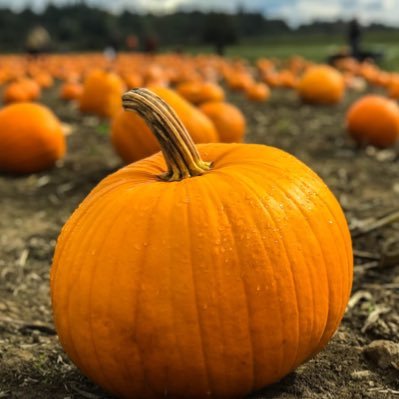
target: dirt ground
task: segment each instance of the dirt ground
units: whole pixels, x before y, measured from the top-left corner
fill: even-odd
[[[399,205],[399,148],[378,151],[372,147],[358,148],[345,133],[344,124],[345,111],[357,95],[349,94],[342,105],[334,107],[320,107],[300,105],[294,93],[280,90],[274,92],[271,101],[266,104],[250,104],[239,94],[229,94],[229,99],[240,106],[248,119],[247,141],[277,146],[297,156],[319,173],[340,200],[352,229],[355,254],[355,275],[352,297],[340,329],[324,351],[277,384],[251,396],[251,398],[310,399],[326,399],[399,398],[399,353],[384,359],[384,349],[388,344],[384,342],[372,352],[375,356],[367,357],[369,343],[379,339],[399,343],[399,225],[398,217]],[[0,398],[46,399],[109,398],[103,392],[88,381],[68,360],[59,345],[52,321],[49,297],[49,269],[57,236],[61,227],[73,210],[99,180],[122,165],[109,144],[107,123],[91,116],[82,117],[73,105],[61,103],[57,98],[57,92],[53,90],[45,94],[43,101],[51,106],[63,121],[71,125],[72,130],[68,138],[68,156],[55,169],[43,173],[20,177],[0,175]]]

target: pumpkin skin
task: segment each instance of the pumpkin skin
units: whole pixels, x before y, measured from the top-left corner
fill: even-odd
[[[23,78],[9,84],[5,89],[3,95],[3,102],[6,104],[17,102],[24,102],[37,100],[41,94],[41,88],[37,82],[29,78]]]
[[[231,104],[223,102],[208,102],[201,105],[199,108],[214,124],[218,133],[221,142],[242,142],[245,133],[246,123],[243,113],[235,106]]]
[[[182,83],[177,86],[176,91],[189,102],[196,105],[206,102],[215,101],[223,101],[225,97],[224,91],[222,87],[214,83],[210,82],[196,81],[191,82],[186,82]]]
[[[306,71],[298,83],[297,88],[298,93],[301,99],[306,102],[318,104],[335,104],[340,102],[344,96],[345,88],[345,83],[343,77],[338,71],[328,65],[312,66]]]
[[[113,119],[111,127],[111,141],[113,146],[125,163],[130,163],[151,155],[160,150],[160,146],[147,125],[139,115],[122,110],[117,113]],[[155,86],[150,89],[157,94],[173,107],[185,126],[189,132],[194,142],[199,143],[215,142],[219,141],[217,130],[211,120],[205,115],[172,90],[164,87]]]
[[[25,102],[30,100],[30,96],[29,94],[25,89],[23,85],[18,82],[13,82],[6,87],[3,93],[3,102],[4,104],[8,104],[16,102]]]
[[[72,82],[65,82],[61,85],[59,94],[61,99],[64,100],[68,101],[77,100],[81,97],[83,91],[83,87],[80,83],[70,81]]]
[[[83,112],[96,114],[103,117],[113,117],[122,107],[121,98],[124,88],[124,84],[117,74],[100,70],[94,70],[89,73],[84,82],[82,94],[80,98],[80,110]]]
[[[145,122],[139,115],[125,111],[122,108],[115,116],[112,121],[111,128],[111,142],[115,150],[125,163],[131,163],[151,155],[159,151],[160,147],[158,143]]]
[[[33,103],[16,103],[5,107],[0,112],[0,170],[13,173],[32,173],[41,171],[52,167],[58,159],[62,158],[65,152],[66,146],[65,140],[61,124],[55,115],[46,107],[42,105]]]
[[[389,97],[396,100],[399,100],[399,77],[395,77],[390,83],[387,88]]]
[[[41,88],[49,88],[53,86],[54,82],[54,81],[51,75],[47,73],[43,72],[41,72],[34,76],[34,80],[38,83]]]
[[[246,95],[249,100],[257,102],[263,102],[269,99],[270,95],[270,90],[268,86],[266,84],[262,83],[255,83],[247,88],[246,91]]]
[[[32,101],[39,99],[41,95],[41,89],[39,85],[35,80],[28,78],[23,78],[18,81],[19,84],[21,84],[29,95],[29,100]]]
[[[350,236],[342,210],[333,195],[318,176],[294,157],[275,148],[258,145],[220,144],[197,145],[202,159],[213,162],[211,170],[203,175],[172,182],[162,181],[157,177],[166,169],[161,152],[130,165],[104,179],[86,198],[63,228],[57,243],[50,281],[55,324],[63,347],[72,360],[87,376],[107,390],[121,398],[163,398],[166,394],[173,398],[236,398],[277,381],[324,347],[340,323],[350,293],[353,267]]]
[[[348,111],[346,119],[347,129],[352,138],[361,143],[368,143],[383,148],[393,145],[399,139],[399,107],[394,101],[378,95],[367,95],[355,102]]]

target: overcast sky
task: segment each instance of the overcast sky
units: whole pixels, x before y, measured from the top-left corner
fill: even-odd
[[[178,8],[212,10],[217,9],[221,10],[234,11],[239,3],[249,10],[261,11],[271,17],[282,17],[293,25],[318,19],[333,19],[340,18],[347,19],[355,15],[359,17],[363,23],[377,21],[399,26],[399,0],[110,0],[86,0],[88,4],[98,5],[116,12],[124,8],[139,11],[168,12]],[[19,10],[29,5],[39,12],[50,0],[0,0],[0,7],[8,7],[15,10]],[[51,0],[51,2],[58,4],[72,3],[76,0]]]

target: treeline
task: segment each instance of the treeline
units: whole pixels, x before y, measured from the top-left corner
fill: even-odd
[[[143,46],[147,37],[155,38],[161,46],[177,46],[194,45],[206,42],[211,43],[218,47],[237,42],[244,39],[293,34],[293,30],[282,20],[267,18],[260,13],[239,10],[234,14],[227,14],[211,12],[188,11],[177,11],[168,15],[143,14],[127,11],[117,14],[110,13],[102,9],[90,6],[82,2],[74,4],[57,6],[52,4],[48,5],[44,12],[38,14],[29,9],[18,13],[5,9],[0,9],[0,51],[24,51],[26,46],[26,39],[30,31],[38,25],[42,26],[50,33],[52,50],[59,51],[99,50],[110,44],[116,45],[121,49],[126,48],[126,37],[134,35],[138,38],[139,48]],[[297,28],[295,32],[310,33],[314,34],[321,33],[329,34],[334,33],[344,33],[347,24],[341,20],[336,22],[317,22]],[[382,29],[381,25],[373,28]]]

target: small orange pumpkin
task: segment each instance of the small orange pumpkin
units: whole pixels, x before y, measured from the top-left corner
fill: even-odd
[[[41,88],[37,82],[30,78],[24,77],[15,81],[15,83],[21,86],[25,92],[27,97],[29,101],[34,101],[40,98],[41,94]]]
[[[387,89],[388,89],[388,94],[390,98],[397,100],[399,100],[399,76],[395,76],[391,81]]]
[[[53,86],[54,82],[53,78],[52,77],[49,73],[43,72],[36,74],[33,79],[38,83],[41,88],[49,88]]]
[[[161,399],[166,395],[175,398],[238,398],[279,380],[322,349],[337,329],[346,307],[351,289],[353,266],[351,238],[343,212],[334,196],[320,178],[299,160],[276,148],[252,144],[206,144],[195,146],[177,116],[165,103],[146,90],[133,90],[124,95],[124,106],[129,110],[136,110],[146,119],[159,141],[163,152],[129,165],[104,179],[87,197],[66,223],[57,242],[50,280],[54,320],[61,344],[73,362],[91,379],[119,398]]]
[[[209,102],[202,104],[199,108],[213,123],[218,133],[221,142],[242,142],[245,133],[246,123],[244,115],[237,107],[229,103],[216,101],[217,102]]]
[[[270,95],[270,90],[268,86],[266,84],[262,83],[255,83],[247,88],[245,92],[246,92],[246,95],[249,100],[259,102],[263,102],[269,99]]]
[[[83,92],[83,88],[82,84],[77,82],[69,81],[70,82],[65,82],[61,85],[60,90],[60,98],[63,100],[69,101],[74,100],[79,100]]]
[[[17,102],[23,102],[30,101],[31,97],[27,91],[21,83],[17,82],[13,82],[6,86],[3,93],[3,103],[6,104]]]
[[[176,89],[177,92],[188,101],[192,103],[197,105],[205,102],[216,101],[224,101],[225,95],[223,88],[217,84],[210,82],[194,81],[192,82],[185,82],[178,85]]]
[[[111,126],[111,141],[116,151],[126,163],[133,162],[153,154],[160,150],[159,144],[144,121],[136,114],[122,110],[116,114]],[[203,143],[219,141],[217,130],[210,119],[173,90],[166,88],[157,86],[150,88],[173,108],[185,125],[196,143]]]
[[[80,97],[80,110],[83,112],[96,114],[105,117],[111,117],[122,108],[121,97],[125,87],[123,81],[114,73],[101,70],[93,70],[87,75],[83,85],[83,91]]]
[[[399,106],[394,101],[378,95],[367,95],[355,102],[348,111],[346,119],[347,129],[350,135],[357,141],[363,143],[368,143],[380,147],[387,147],[392,145],[399,139]]]
[[[307,70],[299,81],[297,88],[298,93],[301,99],[306,102],[318,104],[335,104],[340,102],[344,96],[345,88],[345,82],[340,72],[330,66],[324,65],[320,65],[311,67]]]
[[[62,127],[60,122],[54,114],[46,107],[42,105],[34,103],[16,103],[7,106],[0,110],[0,170],[13,173],[32,173],[41,171],[52,167],[56,161],[64,156],[66,145]]]
[[[143,78],[140,74],[131,72],[132,73],[128,73],[123,76],[123,79],[127,88],[129,89],[138,87],[142,86],[143,82]]]

